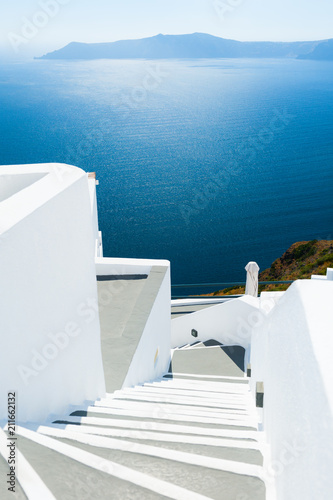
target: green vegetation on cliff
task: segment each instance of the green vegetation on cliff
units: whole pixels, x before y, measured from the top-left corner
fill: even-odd
[[[313,240],[294,243],[281,257],[274,261],[270,268],[263,271],[259,274],[259,281],[286,281],[300,279],[309,279],[312,274],[326,275],[326,271],[327,267],[333,267],[333,240]],[[245,291],[244,287],[231,287],[209,294],[214,296],[223,295],[232,295],[241,294]],[[272,284],[268,285],[259,285],[259,293],[263,291],[282,291],[287,289],[291,285],[287,284]]]

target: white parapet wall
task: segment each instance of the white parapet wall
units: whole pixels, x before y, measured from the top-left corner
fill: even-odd
[[[97,280],[109,283],[106,288],[102,288],[107,297],[108,291],[114,288],[113,284],[118,283],[126,290],[126,284],[139,280],[140,286],[140,292],[131,306],[125,299],[122,306],[128,313],[120,335],[105,327],[105,323],[102,318],[102,340],[105,371],[108,393],[123,387],[128,387],[159,378],[168,371],[171,355],[171,298],[170,275],[170,262],[165,260],[106,258],[96,258],[96,268]],[[101,310],[102,314],[109,308],[117,307],[110,300]],[[107,350],[112,342],[112,351]]]
[[[92,173],[88,173],[88,185],[90,197],[92,222],[93,234],[95,241],[95,254],[96,258],[104,257],[103,256],[102,233],[99,231],[97,202],[96,187],[100,183],[96,179],[96,175],[93,171]]]
[[[252,387],[254,392],[258,381],[264,383],[263,427],[269,444],[269,458],[265,465],[268,485],[275,484],[276,496],[277,500],[331,500],[333,493],[333,383],[332,365],[333,343],[333,282],[328,280],[299,280],[290,287],[253,332],[251,349]]]
[[[171,348],[171,341],[170,337],[171,325],[171,310],[170,303],[171,297],[170,274],[170,264],[165,261],[160,261],[160,266],[158,265],[159,261],[155,261],[155,265],[152,269],[149,278],[155,280],[157,286],[156,295],[137,347],[122,387],[130,387],[142,383],[155,380],[165,374],[168,370],[171,358],[170,354]]]
[[[326,280],[333,281],[333,268],[327,268],[326,273],[326,275],[313,275],[312,274],[311,279],[318,280]]]
[[[101,258],[96,258],[96,276],[118,276],[145,275],[149,275],[151,268],[155,265],[159,265],[163,266],[170,267],[170,262],[165,260],[142,259],[126,258],[116,258],[105,257]]]
[[[104,395],[105,389],[100,343],[100,330],[97,303],[97,292],[95,272],[95,229],[92,219],[87,173],[78,168],[60,164],[40,164],[42,165],[0,166],[0,297],[1,338],[0,389],[0,420],[7,418],[7,393],[15,391],[17,398],[17,419],[21,421],[42,421],[52,414],[62,413],[70,405],[82,404],[84,400],[93,400]],[[81,312],[88,307],[95,311],[87,322]]]

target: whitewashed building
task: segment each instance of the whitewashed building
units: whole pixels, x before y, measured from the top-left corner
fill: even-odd
[[[12,487],[20,498],[38,499],[65,498],[145,498],[259,500],[264,498],[282,500],[330,500],[333,495],[333,381],[331,365],[333,349],[333,291],[332,270],[328,269],[326,278],[296,281],[286,292],[266,292],[257,297],[250,294],[218,303],[170,301],[170,263],[166,261],[112,258],[103,257],[102,237],[98,225],[95,176],[75,167],[61,164],[0,166],[0,422],[0,498],[12,498]]]

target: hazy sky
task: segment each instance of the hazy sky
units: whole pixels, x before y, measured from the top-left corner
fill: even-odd
[[[312,40],[333,38],[333,0],[20,0],[10,1],[2,0],[0,8],[0,56],[8,58],[21,58],[38,56],[61,47],[72,41],[91,42],[102,42],[123,39],[148,37],[159,33],[172,34],[203,32],[222,37],[240,40],[270,40],[279,41]]]

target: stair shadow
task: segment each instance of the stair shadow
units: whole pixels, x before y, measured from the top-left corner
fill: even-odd
[[[243,373],[244,371],[244,362],[245,350],[243,347],[239,346],[225,346],[221,345],[221,348],[223,351],[233,362]]]
[[[225,346],[218,341],[212,339],[201,343],[206,347],[220,347],[223,352],[226,356],[225,360],[229,359],[231,363],[226,373],[228,376],[228,371],[230,371],[230,374],[234,374],[241,377],[241,374],[234,373],[236,367],[244,374],[244,362],[245,350],[243,347],[235,345],[233,346]],[[171,359],[169,366],[168,372],[165,376],[168,378],[174,378],[173,371],[174,366]],[[195,355],[196,349],[184,349],[184,351],[181,351],[175,355],[179,356],[181,352],[185,352],[187,357],[191,352]],[[180,366],[176,371],[183,371]],[[210,349],[207,349],[206,353],[209,354]],[[179,358],[176,365],[179,366]],[[216,356],[214,356],[215,362],[216,364]],[[231,369],[234,365],[235,369]],[[224,359],[221,359],[222,364]],[[201,347],[197,349],[202,350]]]

